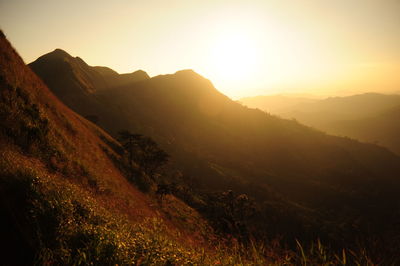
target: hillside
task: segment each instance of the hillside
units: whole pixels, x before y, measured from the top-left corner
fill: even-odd
[[[102,90],[95,89],[79,102],[69,102],[67,95],[58,94],[54,84],[48,83],[49,88],[69,106],[78,105],[74,110],[85,116],[89,114],[98,118],[97,123],[114,137],[123,129],[151,136],[171,155],[171,167],[180,171],[179,181],[185,183],[192,193],[201,196],[201,201],[185,200],[212,220],[213,215],[209,214],[210,195],[231,189],[237,194],[245,193],[255,201],[257,211],[246,224],[246,229],[260,237],[278,234],[288,239],[313,239],[320,236],[336,243],[351,242],[358,238],[380,237],[395,229],[398,214],[392,211],[399,207],[397,192],[399,188],[400,158],[386,149],[370,144],[364,144],[347,138],[333,137],[293,121],[281,119],[258,110],[247,108],[233,101],[216,90],[210,81],[190,70],[183,70],[170,75],[162,75],[130,84]],[[41,60],[40,64],[46,65],[48,69],[57,69],[59,62]],[[45,73],[36,72],[45,81],[51,76],[57,77],[57,71]],[[226,224],[219,227],[229,232],[233,232],[238,229]],[[34,71],[40,67],[36,60],[30,65]],[[75,80],[79,69],[74,69],[70,78]],[[94,101],[97,106],[89,108]],[[66,87],[74,84],[63,83]]]
[[[267,96],[259,96],[240,98],[239,102],[249,107],[253,108],[257,108],[265,111],[272,114],[279,114],[286,113],[291,110],[296,109],[297,106],[316,102],[319,100],[305,97],[298,97],[282,95],[269,95]]]
[[[40,75],[48,86],[54,88],[53,92],[69,107],[77,111],[81,114],[87,115],[89,119],[96,119],[87,111],[97,108],[97,102],[94,98],[88,103],[87,96],[98,91],[109,89],[113,87],[132,83],[150,78],[144,71],[138,71],[121,75],[114,71],[106,67],[93,67],[89,66],[79,57],[73,57],[61,49],[55,49],[54,51],[39,58],[30,65],[38,75]],[[85,105],[81,104],[85,101]]]
[[[300,102],[298,98],[269,96],[261,96],[241,99],[242,103],[250,107],[261,109],[288,119],[294,118],[300,122],[335,135],[346,136],[370,143],[377,143],[392,150],[400,155],[400,146],[397,137],[400,133],[398,126],[398,122],[400,118],[396,111],[400,106],[400,95],[386,95],[374,93],[365,94],[343,97],[334,97],[321,100],[309,100],[305,99]]]
[[[46,265],[131,264],[176,264],[193,263],[208,264],[217,259],[211,255],[201,256],[194,248],[213,248],[206,239],[217,241],[211,229],[203,218],[195,211],[171,195],[167,197],[168,206],[160,205],[151,194],[144,194],[131,184],[115,162],[122,161],[121,154],[117,152],[119,144],[101,129],[72,111],[59,101],[36,75],[28,68],[0,31],[0,208],[1,212],[0,231],[1,265],[25,265],[42,264]],[[224,253],[226,260],[230,258],[228,253]]]
[[[99,128],[72,111],[60,102],[34,73],[29,69],[0,32],[0,206],[1,264],[6,265],[236,265],[331,264],[335,265],[349,263],[364,264],[372,260],[362,249],[341,250],[337,253],[319,242],[297,243],[297,247],[289,249],[277,239],[263,242],[242,242],[228,234],[216,234],[204,217],[172,195],[165,195],[164,199],[157,197],[152,189],[145,194],[129,181],[132,175],[125,172],[120,144]],[[234,214],[245,215],[243,208],[251,209],[246,194],[232,198],[232,192],[214,195],[213,202],[207,206],[218,214],[231,214],[225,217],[239,219]],[[290,211],[281,209],[287,216],[286,220],[290,225]],[[134,179],[144,174],[134,170]],[[397,261],[388,256],[385,261]]]

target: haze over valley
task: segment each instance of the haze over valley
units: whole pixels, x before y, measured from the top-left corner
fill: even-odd
[[[35,2],[0,2],[0,126],[0,206],[1,264],[8,265],[363,265],[395,265],[399,263],[400,215],[400,94],[400,80],[397,74],[400,69],[398,2],[389,0],[384,4],[374,0],[325,2],[319,1],[205,1],[201,4],[194,1],[150,1],[143,3],[121,0],[114,3],[73,1],[64,3],[42,0]]]
[[[318,129],[331,134],[348,137],[370,143],[374,143],[388,148],[398,154],[400,153],[400,143],[398,137],[400,133],[400,112],[400,94],[390,94],[366,93],[344,97],[331,97],[324,99],[310,98],[280,95],[272,96],[258,96],[245,98],[238,100],[243,104],[249,107],[260,109],[287,119],[295,119],[301,123]]]

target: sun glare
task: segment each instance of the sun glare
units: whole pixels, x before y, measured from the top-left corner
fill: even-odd
[[[252,75],[257,68],[258,64],[258,49],[255,40],[243,33],[233,33],[225,34],[216,38],[211,50],[210,66],[216,77],[221,80],[232,82],[244,82],[250,79]]]

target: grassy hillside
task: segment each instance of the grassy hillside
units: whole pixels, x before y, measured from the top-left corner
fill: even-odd
[[[153,137],[171,156],[171,167],[179,172],[171,175],[175,180],[185,184],[185,192],[179,191],[179,196],[199,210],[223,231],[241,234],[245,231],[264,239],[273,235],[283,235],[295,245],[293,238],[308,240],[321,237],[339,245],[353,243],[357,238],[391,237],[391,232],[398,230],[396,223],[399,217],[396,211],[399,205],[397,194],[399,188],[400,158],[386,149],[370,144],[364,144],[350,139],[330,136],[292,121],[281,119],[258,110],[244,107],[218,92],[208,80],[190,70],[184,70],[171,75],[164,75],[126,85],[92,92],[74,104],[79,105],[75,110],[83,115],[89,113],[98,117],[98,124],[115,137],[122,128]],[[231,214],[214,215],[222,207],[214,203],[228,198],[220,193],[233,189],[232,199],[245,192],[255,204],[255,214],[235,222]],[[58,94],[52,83],[47,85],[69,106],[68,95]],[[51,76],[57,76],[56,72],[38,73],[45,81]],[[49,64],[49,69],[55,69],[58,63],[41,61],[41,64]],[[97,105],[89,110],[88,106],[94,101]],[[187,195],[198,195],[196,200]],[[81,113],[83,106],[88,109]],[[31,63],[34,70],[38,67]],[[229,222],[220,223],[221,219]]]
[[[39,58],[30,65],[38,75],[42,76],[46,84],[54,89],[53,91],[66,105],[96,123],[97,117],[91,113],[91,110],[98,108],[99,104],[96,99],[87,100],[87,96],[95,92],[126,84],[132,83],[150,78],[144,71],[137,71],[130,73],[120,75],[116,72],[106,67],[90,67],[84,61],[78,57],[73,57],[61,49],[57,49],[50,53]]]
[[[205,220],[194,210],[170,194],[160,203],[151,193],[146,195],[135,188],[115,165],[120,155],[116,151],[119,144],[104,132],[63,105],[23,62],[0,31],[0,205],[1,265],[204,265],[285,265],[315,263],[346,264],[346,262],[364,264],[371,261],[364,253],[345,250],[336,254],[318,241],[304,246],[299,243],[293,251],[280,245],[279,241],[271,242],[267,245],[254,242],[240,243],[232,237],[216,235]]]
[[[205,219],[223,226],[232,226],[231,219],[235,222],[252,222],[244,228],[255,229],[265,228],[259,234],[280,232],[286,238],[308,234],[296,222],[314,219],[314,211],[289,200],[262,182],[252,183],[237,175],[241,170],[232,171],[210,161],[205,166],[201,151],[196,154],[185,150],[196,146],[188,145],[175,151],[175,175],[180,172],[180,179],[169,177],[176,181],[180,180],[179,189],[175,193],[203,211],[203,216],[172,195],[168,195],[161,201],[157,200],[152,191],[145,195],[130,183],[119,166],[122,162],[119,144],[103,131],[63,105],[23,62],[1,33],[0,39],[0,209],[2,216],[0,224],[2,264],[9,265],[45,264],[50,265],[88,264],[109,265],[113,264],[158,265],[278,265],[309,264],[340,265],[351,264],[361,265],[372,264],[371,256],[378,262],[395,263],[396,246],[387,241],[384,248],[377,248],[380,242],[376,240],[346,249],[323,246],[319,240],[302,242],[292,239],[295,244],[291,248],[278,239],[265,238],[262,243],[253,238],[243,241],[234,234],[216,234]],[[221,95],[214,90],[210,83],[192,72],[184,71],[171,76],[158,77],[150,82],[148,93],[155,93],[158,82],[168,80],[170,86],[175,87],[183,80],[209,89],[199,91],[198,97],[211,93],[219,99]],[[210,168],[211,176],[202,184],[203,190],[193,190],[185,184],[194,184],[203,180],[185,179],[189,176],[178,170],[193,171],[193,163],[198,163],[198,174]],[[235,187],[238,191],[221,193],[213,189],[204,189],[215,176],[213,171],[218,172],[220,180],[213,184],[217,189]],[[200,119],[205,111],[208,118],[217,115],[214,104],[204,98]],[[253,197],[265,197],[262,193],[268,192],[268,198],[263,205],[253,203],[246,195],[235,194],[245,190]],[[268,122],[291,127],[292,123],[268,116]],[[196,113],[182,113],[176,110],[175,117],[189,117],[188,124]],[[254,218],[246,220],[246,210],[254,210]],[[232,107],[232,101],[222,96],[227,106]],[[178,154],[195,157],[183,160]],[[236,230],[243,229],[242,224],[235,223]],[[181,92],[191,96],[190,91],[181,88]],[[182,101],[181,104],[190,106],[194,103]],[[201,125],[206,129],[216,123],[211,121],[211,125]],[[266,114],[255,112],[262,118]],[[351,216],[338,216],[351,220]],[[178,161],[186,164],[179,167]],[[248,120],[252,115],[241,118]],[[244,109],[253,114],[254,110]]]
[[[144,194],[131,184],[110,158],[117,158],[121,156],[111,148],[120,145],[104,132],[63,105],[23,62],[1,33],[0,40],[0,193],[1,225],[0,223],[2,259],[1,264],[9,265],[50,264],[145,264],[203,262],[219,259],[210,255],[204,256],[196,249],[212,248],[203,236],[213,239],[213,233],[205,221],[193,210],[172,196],[168,197],[168,207],[161,206],[154,198]],[[231,258],[226,251],[225,260]],[[171,208],[180,212],[169,212]]]
[[[288,97],[266,96],[260,96],[241,99],[242,103],[250,107],[259,108],[282,117],[291,119],[293,118],[304,124],[311,126],[335,135],[346,136],[370,143],[376,143],[390,149],[398,154],[400,153],[400,145],[397,137],[400,133],[398,125],[399,115],[398,110],[400,106],[400,95],[386,95],[373,93],[344,97],[334,97],[322,100],[311,100]]]

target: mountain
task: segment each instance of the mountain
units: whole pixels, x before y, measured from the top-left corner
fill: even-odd
[[[209,224],[194,210],[171,195],[167,196],[168,206],[160,205],[154,196],[143,193],[133,184],[121,166],[124,162],[120,144],[101,129],[74,112],[60,102],[22,60],[0,30],[0,233],[1,265],[71,265],[158,264],[212,264],[217,259],[210,255],[198,256],[194,247],[217,250],[207,243],[208,239],[218,240]],[[99,77],[95,72],[87,72],[87,76],[82,75],[80,81],[90,81],[98,85],[93,77]],[[89,83],[81,84],[74,80],[75,89],[87,90]],[[65,53],[57,49],[49,59],[64,57]],[[76,59],[76,66],[85,66],[82,60]],[[142,72],[134,76],[146,77]],[[92,87],[86,93],[93,91],[97,87]],[[59,91],[65,92],[66,86]],[[141,177],[136,173],[135,178]]]
[[[296,108],[299,105],[317,102],[318,100],[310,98],[302,97],[295,97],[283,95],[273,95],[269,96],[262,96],[248,97],[240,99],[239,102],[245,105],[253,108],[257,108],[263,110],[272,114],[278,114],[285,113]]]
[[[364,144],[344,138],[332,137],[299,124],[244,107],[218,92],[209,81],[189,70],[109,87],[86,86],[90,80],[75,63],[68,63],[70,71],[60,81],[55,77],[49,80],[60,82],[63,89],[49,88],[29,69],[1,33],[0,43],[0,209],[2,216],[0,223],[2,262],[7,265],[54,264],[155,264],[159,265],[192,264],[196,265],[313,264],[368,263],[371,256],[381,263],[393,264],[398,261],[398,189],[399,157],[377,145]],[[69,102],[90,112],[98,124],[116,136],[121,128],[152,136],[171,156],[171,166],[154,175],[147,194],[140,191],[135,182],[149,175],[140,170],[140,157],[128,165],[129,151],[99,127],[72,111],[53,95],[51,90],[65,96],[64,100],[73,99],[69,94],[79,93],[81,102]],[[156,196],[165,185],[173,187],[167,195]],[[329,249],[319,242],[311,243],[318,238],[329,245]],[[65,64],[66,60],[55,60],[51,64]],[[277,236],[286,241],[280,247]],[[104,67],[102,72],[112,73]]]
[[[134,72],[121,75],[107,67],[92,67],[88,65],[79,57],[73,57],[61,49],[57,49],[52,52],[45,55],[39,58],[34,62],[30,64],[31,68],[39,75],[40,75],[45,83],[54,88],[53,92],[64,102],[71,108],[87,115],[92,118],[86,111],[97,107],[97,103],[95,99],[89,102],[86,101],[88,95],[103,90],[109,89],[114,87],[137,82],[143,80],[150,79],[146,72],[139,70]],[[85,101],[88,106],[80,104]]]
[[[158,76],[132,83],[104,89],[96,88],[86,93],[80,102],[73,102],[74,93],[72,80],[79,82],[80,70],[70,63],[69,78],[61,79],[68,95],[60,94],[55,87],[62,85],[47,83],[50,89],[68,105],[83,116],[92,115],[97,117],[97,124],[116,138],[122,129],[151,136],[171,155],[171,167],[179,170],[181,179],[200,200],[186,199],[187,203],[201,211],[207,217],[213,216],[206,210],[211,201],[207,201],[211,194],[231,190],[238,194],[245,193],[255,201],[257,213],[248,224],[248,229],[260,236],[276,233],[288,238],[312,238],[323,235],[328,239],[340,241],[365,237],[380,236],[395,229],[398,215],[395,211],[399,204],[397,193],[399,188],[400,158],[388,150],[372,144],[365,144],[348,138],[334,137],[292,121],[279,118],[261,111],[245,107],[217,91],[211,82],[191,70],[178,71],[174,74]],[[36,69],[57,69],[64,61],[40,60],[29,65],[46,82],[50,76],[57,77],[57,73],[36,71]]]
[[[398,123],[400,117],[397,110],[400,108],[400,95],[386,95],[374,93],[368,93],[345,97],[334,97],[321,100],[314,100],[311,102],[299,102],[297,98],[292,98],[288,97],[276,102],[276,96],[270,96],[247,98],[241,100],[242,103],[248,106],[262,109],[285,118],[294,118],[300,122],[332,134],[351,137],[363,141],[373,143],[377,143],[390,149],[399,154],[400,154],[400,147],[397,136],[400,134]]]

